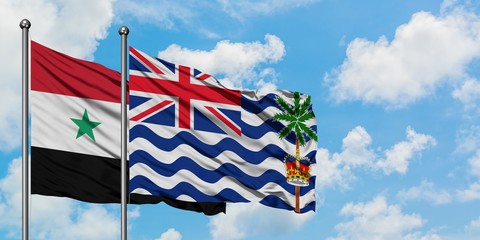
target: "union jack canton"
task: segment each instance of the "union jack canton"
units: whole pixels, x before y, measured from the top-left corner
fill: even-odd
[[[232,119],[240,119],[241,91],[218,87],[216,81],[211,75],[203,73],[196,69],[180,65],[176,65],[160,59],[153,58],[135,49],[130,47],[131,64],[130,77],[130,120],[182,128],[222,133],[233,132],[241,136],[241,129]],[[222,107],[224,111],[219,111],[217,107]],[[208,124],[210,120],[214,125]]]

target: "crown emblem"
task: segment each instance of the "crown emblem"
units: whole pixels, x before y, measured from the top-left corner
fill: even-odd
[[[288,155],[284,158],[284,162],[286,170],[286,181],[290,184],[296,186],[308,186],[310,179],[310,159],[306,157],[300,158],[297,160],[296,156]]]

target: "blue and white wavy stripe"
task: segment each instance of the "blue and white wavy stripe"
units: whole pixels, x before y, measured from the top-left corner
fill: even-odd
[[[283,148],[273,143],[282,141],[277,140],[268,142],[259,140],[249,141],[244,141],[243,145],[233,139],[228,137],[224,138],[212,145],[199,140],[192,133],[185,131],[181,131],[170,139],[156,134],[149,128],[140,124],[132,127],[130,134],[130,139],[132,147],[145,145],[134,141],[138,138],[144,139],[153,145],[151,147],[170,152],[174,151],[179,145],[187,145],[202,155],[210,158],[214,158],[223,152],[228,151],[234,152],[244,161],[254,164],[259,164],[267,157],[271,156],[282,160],[288,153],[283,149],[287,148],[295,149],[295,146],[289,146],[287,145]],[[249,144],[253,147],[251,149],[247,148]]]
[[[198,177],[209,183],[215,183],[225,176],[234,176],[239,181],[250,188],[257,189],[262,186],[271,181],[280,182],[280,184],[286,191],[290,191],[292,189],[284,182],[279,180],[285,180],[285,176],[276,169],[272,168],[265,169],[261,173],[257,168],[252,171],[246,168],[244,172],[244,167],[240,165],[228,162],[224,163],[213,169],[209,169],[202,166],[198,163],[198,159],[194,160],[186,156],[179,157],[170,163],[166,163],[162,161],[159,161],[147,152],[142,150],[138,150],[130,155],[131,158],[136,160],[130,160],[130,165],[133,166],[138,163],[142,163],[148,165],[157,174],[169,177],[173,176],[177,172],[183,169],[187,169]]]
[[[272,116],[280,111],[275,101],[276,94],[269,94],[260,98],[252,93],[242,96],[242,106],[250,110],[242,112],[242,120],[239,124],[242,130],[242,136],[227,135],[204,132],[198,132],[158,125],[135,122],[131,122],[130,139],[130,191],[134,193],[153,195],[160,195],[185,201],[214,202],[244,202],[255,201],[273,207],[292,210],[295,205],[295,187],[288,184],[285,179],[285,167],[282,160],[287,154],[295,155],[295,138],[291,136],[286,141],[278,139],[278,131],[284,127],[281,123],[270,120]],[[301,187],[301,212],[306,212],[315,209],[315,176],[312,176],[309,187]],[[315,169],[316,142],[310,141],[301,150],[302,155],[311,159],[311,168]],[[314,120],[308,123],[315,131],[316,125]]]
[[[149,138],[153,140],[159,137],[166,139],[172,139],[176,137],[178,141],[183,141],[177,134],[182,134],[182,137],[188,136],[192,136],[191,142],[202,142],[208,145],[214,145],[228,137],[229,141],[243,142],[241,145],[249,149],[258,151],[264,147],[258,141],[277,143],[278,146],[286,151],[294,144],[286,141],[279,141],[277,132],[269,131],[259,137],[252,137],[242,134],[242,136],[234,135],[226,136],[228,135],[205,132],[196,132],[199,133],[194,135],[189,131],[185,131],[182,129],[176,129],[170,128],[160,125],[147,124],[135,122],[131,122],[130,125],[131,132],[130,137],[130,141],[132,141],[136,138]]]
[[[288,205],[295,206],[295,198],[294,187],[289,185],[285,188],[293,188],[289,191],[285,191],[284,187],[281,184],[286,184],[284,177],[280,184],[268,180],[264,183],[260,183],[261,187],[250,188],[231,176],[224,176],[217,181],[210,183],[199,177],[187,170],[183,169],[169,177],[161,175],[155,175],[158,177],[153,178],[144,176],[154,175],[155,171],[145,164],[140,163],[131,167],[130,171],[136,172],[130,182],[130,189],[134,189],[132,193],[159,195],[181,200],[186,200],[193,199],[200,202],[238,202],[261,201],[269,195],[274,195]],[[311,202],[315,200],[313,188],[301,188],[301,201],[300,205],[302,209]],[[183,198],[186,193],[190,198]],[[180,182],[178,178],[185,180]],[[268,206],[279,207],[272,205],[268,204]],[[312,181],[316,180],[313,177]]]
[[[197,164],[203,168],[212,171],[221,167],[225,163],[225,159],[228,159],[228,163],[234,164],[243,172],[252,176],[256,176],[261,175],[264,171],[264,165],[260,165],[259,167],[251,167],[256,165],[261,164],[265,161],[270,162],[274,162],[278,161],[278,158],[268,156],[267,158],[255,160],[257,164],[253,163],[247,164],[245,160],[241,159],[237,153],[229,151],[225,151],[221,153],[213,158],[203,155],[198,152],[192,147],[188,145],[180,145],[173,152],[155,148],[155,150],[148,151],[148,154],[152,156],[169,156],[161,158],[156,157],[157,160],[164,164],[172,164],[178,159],[184,157],[190,159],[194,159]],[[143,155],[134,155],[136,152],[145,150],[137,150],[131,154],[132,156],[130,162],[132,165],[140,161],[144,161]],[[284,170],[284,165],[273,164],[269,168],[280,172]],[[151,149],[152,144],[148,142],[149,143],[144,144],[145,148],[143,149]],[[140,144],[146,140],[140,139],[135,142]]]

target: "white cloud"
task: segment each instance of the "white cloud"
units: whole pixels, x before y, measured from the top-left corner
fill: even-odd
[[[465,202],[477,200],[480,200],[480,182],[476,182],[471,184],[468,189],[462,190],[458,190],[457,193],[457,197],[461,202]]]
[[[181,233],[177,231],[173,228],[171,228],[166,231],[167,232],[162,233],[160,237],[155,240],[181,240],[182,238],[182,237]]]
[[[107,239],[119,239],[119,226],[120,224],[118,218],[113,215],[104,208],[97,205],[92,205],[84,208],[82,207],[77,207],[66,212],[59,212],[54,210],[49,214],[51,217],[47,218],[43,215],[39,221],[41,222],[40,227],[34,227],[33,232],[34,235],[41,236],[45,239],[79,239],[91,240],[96,239],[100,240]],[[67,222],[47,223],[50,219],[57,217],[62,214],[64,218],[68,218]],[[44,204],[52,204],[51,199],[46,199]],[[38,225],[33,222],[33,226]],[[36,206],[33,204],[32,208]]]
[[[396,172],[403,174],[407,172],[410,161],[416,156],[429,147],[435,144],[435,140],[432,136],[423,134],[418,134],[408,125],[406,132],[407,140],[399,142],[383,152],[384,157],[381,157],[382,153],[375,151],[372,147],[372,138],[363,127],[357,126],[348,133],[346,137],[342,140],[342,152],[330,154],[328,150],[322,148],[317,151],[317,163],[319,171],[316,183],[319,190],[331,186],[337,185],[343,188],[348,188],[349,183],[356,178],[353,172],[354,169],[363,168],[373,170],[381,170],[387,175]]]
[[[452,92],[452,96],[462,102],[467,110],[475,110],[477,107],[480,100],[480,81],[470,78],[463,83],[461,87],[457,89]]]
[[[462,202],[466,202],[480,200],[480,150],[477,150],[475,154],[468,160],[468,170],[472,175],[477,177],[478,178],[477,182],[475,182],[471,183],[469,187],[466,189],[461,190],[457,190],[457,196],[458,200]]]
[[[317,0],[260,0],[262,1],[254,0],[239,1],[233,0],[216,0],[221,4],[224,11],[232,17],[241,21],[243,21],[247,18],[256,15],[266,15],[275,13],[279,11],[287,10],[293,8],[304,6],[319,1]]]
[[[387,150],[385,154],[387,158],[379,160],[376,164],[376,167],[383,170],[385,174],[389,175],[390,174],[395,171],[402,174],[405,174],[408,168],[409,162],[413,157],[415,155],[419,153],[429,147],[436,145],[436,141],[432,136],[421,134],[416,133],[411,127],[407,127],[406,133],[407,137],[407,141],[403,141],[394,145],[393,147]]]
[[[187,49],[175,44],[170,45],[168,48],[158,53],[159,57],[168,61],[180,64],[194,67],[217,77],[223,76],[222,83],[239,87],[257,82],[263,79],[263,86],[267,82],[274,83],[276,78],[274,70],[270,68],[262,69],[259,65],[264,64],[275,63],[282,59],[285,54],[285,47],[281,39],[274,35],[265,35],[265,44],[259,42],[233,43],[227,40],[218,42],[214,48],[210,51]],[[269,84],[268,87],[273,87]]]
[[[6,177],[0,180],[0,216],[3,216],[0,219],[0,227],[5,228],[17,228],[21,227],[21,210],[22,206],[21,177],[21,158],[17,158],[10,163]],[[57,207],[61,208],[64,207],[60,205]]]
[[[458,0],[443,0],[443,1],[440,7],[440,11],[443,13],[444,13],[450,10],[456,6],[457,6]]]
[[[456,231],[450,231],[450,233],[448,233],[442,234],[442,238],[441,239],[455,240],[459,239],[464,240],[478,240],[480,235],[480,217],[476,219],[471,220],[468,224],[463,227],[463,229],[456,229]]]
[[[473,220],[466,226],[465,227],[466,232],[476,232],[480,234],[480,217],[478,218]]]
[[[227,205],[228,214],[217,215],[211,218],[209,225],[212,239],[217,240],[230,240],[249,239],[256,235],[263,234],[268,234],[269,236],[278,235],[300,229],[308,221],[313,218],[314,213],[310,212],[303,214],[297,214],[291,211],[287,211],[270,208],[257,203],[248,203],[244,204],[240,203],[236,203]]]
[[[316,185],[319,190],[329,186],[337,185],[343,188],[348,188],[349,183],[355,179],[355,177],[352,172],[353,169],[359,167],[368,167],[372,165],[376,155],[369,147],[372,142],[371,136],[368,133],[363,127],[357,126],[348,133],[346,137],[342,141],[342,152],[338,153],[334,153],[330,156],[329,151],[325,149],[319,149],[317,152],[317,164],[319,173],[317,174]]]
[[[245,28],[244,23],[248,21],[253,17],[264,15],[273,15],[277,13],[308,5],[319,0],[276,0],[236,1],[224,0],[210,1],[188,0],[177,1],[159,0],[117,0],[115,6],[115,12],[119,17],[120,21],[128,21],[130,17],[142,23],[154,24],[162,28],[174,31],[194,31],[204,37],[212,39],[218,39],[229,32],[224,29],[221,31],[213,30],[221,26],[230,26],[230,31],[237,31]],[[203,14],[206,12],[210,14]]]
[[[335,156],[330,156],[329,151],[322,148],[317,150],[316,161],[317,159],[318,173],[316,176],[316,187],[318,190],[322,190],[328,187],[337,186],[344,189],[348,188],[350,183],[355,179],[355,177],[351,170],[350,166],[346,165],[340,157],[333,157],[338,155],[338,153],[334,153]]]
[[[367,132],[363,127],[357,126],[347,134],[347,135],[342,141],[342,151],[339,157],[343,159],[346,164],[355,167],[355,166],[370,165],[374,161],[375,157],[375,153],[370,149],[368,149],[372,142],[371,136]]]
[[[261,15],[271,15],[276,13],[294,8],[301,7],[319,1],[317,0],[271,0],[251,1],[253,0],[243,1],[217,0],[216,2],[212,2],[193,0],[185,0],[180,2],[163,0],[118,0],[116,6],[116,10],[120,15],[127,16],[132,16],[142,22],[153,23],[168,29],[172,29],[180,24],[195,25],[199,29],[202,24],[202,17],[196,12],[201,11],[208,11],[215,14],[225,14],[238,21],[243,22],[250,17]]]
[[[474,152],[478,149],[480,149],[480,126],[476,125],[473,125],[468,128],[462,129],[457,132],[455,141],[457,146],[456,147],[455,152],[458,153],[468,154],[469,153]]]
[[[113,18],[113,10],[112,6],[113,0],[88,0],[79,2],[74,0],[57,1],[51,0],[42,0],[33,2],[26,0],[8,0],[3,2],[0,8],[2,29],[7,29],[10,35],[19,36],[6,38],[14,44],[8,46],[10,50],[16,52],[20,57],[21,46],[19,41],[13,39],[19,39],[21,35],[20,28],[17,26],[21,19],[28,18],[32,24],[30,31],[32,39],[60,51],[75,57],[91,59],[98,44],[98,41],[105,38]],[[11,50],[11,46],[17,46]]]
[[[351,220],[337,224],[334,229],[338,232],[337,237],[329,239],[367,239],[372,240],[381,239],[426,239],[421,237],[421,234],[417,232],[412,232],[413,230],[423,226],[426,222],[422,217],[417,214],[403,214],[400,205],[389,205],[383,196],[377,196],[372,201],[365,203],[348,203],[340,210],[340,215],[347,217],[351,217]]]
[[[83,1],[69,0],[65,1],[45,0],[34,1],[22,0],[2,0],[0,4],[0,29],[2,29],[2,43],[0,47],[0,51],[2,70],[0,94],[0,120],[0,133],[0,150],[10,150],[20,145],[21,91],[21,30],[18,23],[24,18],[28,18],[32,24],[30,31],[32,39],[55,49],[76,57],[91,59],[96,48],[99,40],[105,38],[113,16],[112,5],[113,0],[93,0]]]
[[[402,201],[417,200],[422,200],[426,201],[431,202],[435,205],[438,205],[450,203],[452,199],[451,195],[445,190],[436,190],[434,184],[428,181],[422,181],[419,186],[412,187],[408,189],[403,189],[397,193],[397,198]]]
[[[470,168],[470,172],[475,176],[479,177],[480,179],[480,150],[477,150],[476,154],[473,156],[468,160]]]
[[[140,217],[140,208],[141,207],[138,206],[134,207],[134,208],[127,211],[127,217],[130,219],[136,219]]]
[[[408,234],[401,240],[439,240],[444,239],[444,238],[435,233],[429,233],[423,234],[419,232],[414,233]]]
[[[177,22],[184,23],[191,22],[196,15],[194,9],[195,1],[182,1],[182,2],[163,0],[118,0],[115,5],[115,11],[123,17],[132,16],[140,22],[144,22],[153,23],[167,29],[173,29],[177,24]]]
[[[466,68],[473,59],[480,57],[480,17],[475,14],[459,9],[454,9],[439,16],[435,16],[427,12],[419,12],[414,14],[408,23],[402,25],[397,28],[393,40],[388,41],[386,36],[382,36],[375,42],[360,38],[356,38],[348,45],[346,58],[341,66],[325,76],[325,80],[331,84],[331,95],[336,101],[360,100],[366,103],[380,104],[392,108],[405,106],[434,93],[437,87],[444,83],[449,79],[463,79],[466,74]]]
[[[80,204],[73,200],[66,198],[49,197],[37,195],[31,195],[31,208],[30,223],[31,237],[35,239],[74,239],[78,240],[85,239],[115,239],[119,237],[119,221],[118,216],[109,212],[106,208],[91,204]],[[21,184],[21,158],[13,160],[9,166],[8,172],[6,177],[0,180],[0,217],[0,228],[8,232],[9,237],[19,238],[21,229],[21,211],[22,207]]]

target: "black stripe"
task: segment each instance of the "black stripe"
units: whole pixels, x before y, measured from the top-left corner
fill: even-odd
[[[43,148],[31,146],[31,190],[32,194],[37,194],[51,196],[67,197],[87,202],[96,203],[120,203],[120,160],[116,159]],[[131,204],[151,204],[164,202],[173,207],[191,211],[202,212],[207,215],[213,215],[221,212],[225,212],[226,207],[224,203],[200,203],[180,201],[158,196],[151,196],[136,194],[131,194],[130,198]]]
[[[130,203],[135,204],[155,204],[160,202],[164,202],[169,205],[176,208],[198,212],[202,212],[207,215],[214,215],[220,213],[226,213],[226,203],[197,202],[189,202],[171,199],[171,198],[157,196],[145,195],[138,194],[132,193],[130,196]]]
[[[68,197],[83,201],[95,203],[116,203],[120,202],[120,160],[116,159],[96,156],[42,148],[31,146],[31,188],[32,194],[40,194],[44,195]]]

